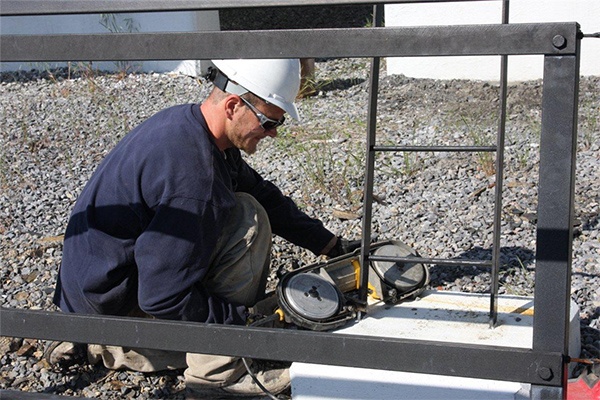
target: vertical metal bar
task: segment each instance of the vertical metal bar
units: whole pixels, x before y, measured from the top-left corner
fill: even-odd
[[[577,40],[575,55],[559,56],[546,55],[544,61],[544,78],[542,106],[542,126],[540,148],[540,171],[538,201],[538,220],[537,233],[533,336],[533,351],[559,352],[567,356],[569,343],[570,301],[572,243],[572,229],[577,133],[577,110],[578,98],[580,41]],[[568,364],[565,359],[562,371],[554,371],[542,365],[536,367],[540,377],[561,376],[562,387],[532,386],[531,397],[535,399],[558,399],[566,397],[567,371]]]
[[[490,328],[494,328],[497,322],[500,261],[501,249],[500,247],[502,204],[504,153],[507,99],[507,87],[508,55],[501,55],[500,83],[500,112],[498,126],[496,153],[496,166],[494,213],[493,230],[492,261],[490,297],[490,318],[489,322]],[[504,0],[502,6],[502,24],[508,24],[509,20],[509,0]]]
[[[363,220],[361,250],[361,265],[359,295],[360,300],[366,302],[368,294],[369,256],[371,238],[372,210],[374,177],[375,157],[375,152],[372,148],[376,145],[377,111],[377,106],[379,79],[380,58],[375,56],[371,61],[369,96],[366,150],[366,165],[364,189]],[[377,27],[382,25],[384,5],[374,5],[373,10],[373,24]]]

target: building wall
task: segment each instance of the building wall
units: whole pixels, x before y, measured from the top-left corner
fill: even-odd
[[[385,26],[416,26],[478,24],[497,24],[502,22],[502,1],[478,1],[474,2],[410,4],[385,5]],[[483,57],[422,57],[388,58],[386,71],[390,74],[403,74],[410,77],[444,79],[472,79],[498,81],[500,72],[500,56],[487,56]],[[581,25],[582,33],[600,32],[600,0],[511,0],[509,8],[509,23],[566,22],[575,21]],[[508,67],[508,80],[513,81],[540,79],[543,73],[543,56],[509,56]],[[600,75],[600,39],[582,39],[581,56],[581,75]]]
[[[0,34],[86,34],[114,32],[180,32],[220,30],[218,11],[202,11],[197,12],[136,13],[132,14],[109,14],[108,18],[103,19],[101,14],[79,15],[67,15],[0,17]],[[192,75],[197,74],[203,67],[200,62],[193,60],[176,61],[113,62],[99,62],[93,64],[93,68],[104,70],[120,70],[126,68],[133,71],[176,72]],[[66,63],[0,63],[0,71],[7,71],[37,69],[46,69],[66,65]]]
[[[103,27],[100,14],[86,15],[12,17],[0,17],[0,34],[21,34],[104,33],[109,31],[166,32],[204,31],[220,29],[218,10],[195,12],[144,13],[128,14],[112,14],[116,17]],[[385,6],[385,26],[414,26],[501,23],[502,1],[495,0],[453,3],[394,4]],[[500,56],[481,57],[441,57],[387,58],[387,70],[388,74],[403,74],[411,77],[445,79],[476,79],[494,81],[499,80]],[[555,22],[574,21],[579,22],[584,33],[600,32],[600,0],[511,0],[509,21],[513,23],[534,22]],[[193,75],[205,68],[200,61],[189,60],[177,61],[152,61],[125,63],[106,62],[93,64],[94,68],[105,70],[119,70],[125,68],[136,71],[177,72]],[[514,81],[537,79],[543,76],[543,56],[509,56],[509,80]],[[581,75],[600,75],[600,39],[583,39],[582,44]],[[0,71],[38,68],[45,69],[66,64],[48,63],[0,63]]]

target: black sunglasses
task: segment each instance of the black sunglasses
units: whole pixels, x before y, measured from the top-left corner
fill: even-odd
[[[267,131],[274,129],[282,125],[285,121],[285,117],[283,116],[278,120],[271,119],[267,117],[262,113],[248,101],[242,97],[239,98],[244,102],[244,104],[250,108],[256,116],[262,128]]]

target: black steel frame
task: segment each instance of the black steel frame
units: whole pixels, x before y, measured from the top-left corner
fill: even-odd
[[[448,0],[362,1],[251,1],[244,2],[243,7],[374,4],[375,28],[182,33],[144,33],[77,35],[3,35],[0,39],[0,60],[5,61],[91,61],[209,59],[213,58],[372,57],[367,147],[362,253],[363,265],[375,258],[367,256],[371,235],[374,165],[375,151],[496,151],[497,177],[494,249],[499,247],[499,204],[501,196],[506,96],[507,55],[544,54],[544,72],[536,260],[534,333],[532,349],[524,349],[298,331],[290,331],[100,316],[77,315],[3,308],[0,315],[0,335],[128,346],[295,361],[524,382],[532,384],[531,399],[564,398],[567,379],[573,203],[579,69],[580,30],[577,23],[508,24],[508,0],[503,0],[502,25],[484,25],[392,28],[380,28],[383,3],[443,2]],[[484,147],[378,147],[375,140],[379,58],[391,56],[437,56],[442,55],[500,55],[502,98],[497,145]],[[239,2],[211,0],[163,1],[135,0],[106,1],[46,0],[3,0],[0,14],[4,16],[113,12],[203,10],[240,7]],[[496,316],[498,257],[496,252],[491,261],[460,261],[461,265],[491,266],[494,281],[491,296],[490,319],[493,327]],[[458,262],[450,260],[422,259],[423,262],[452,265]],[[366,297],[366,275],[362,274],[362,296]]]

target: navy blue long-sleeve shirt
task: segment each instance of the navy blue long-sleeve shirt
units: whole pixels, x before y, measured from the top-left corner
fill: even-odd
[[[318,254],[334,236],[321,222],[306,215],[272,183],[265,180],[243,160],[238,149],[232,148],[222,152],[214,144],[198,103],[174,107],[161,111],[134,129],[112,150],[95,171],[76,202],[66,230],[62,263],[53,301],[64,311],[89,314],[126,315],[138,306],[145,312],[158,318],[232,324],[243,324],[244,307],[229,303],[213,295],[203,284],[210,257],[229,214],[235,205],[235,191],[247,192],[257,199],[266,210],[274,233]]]

